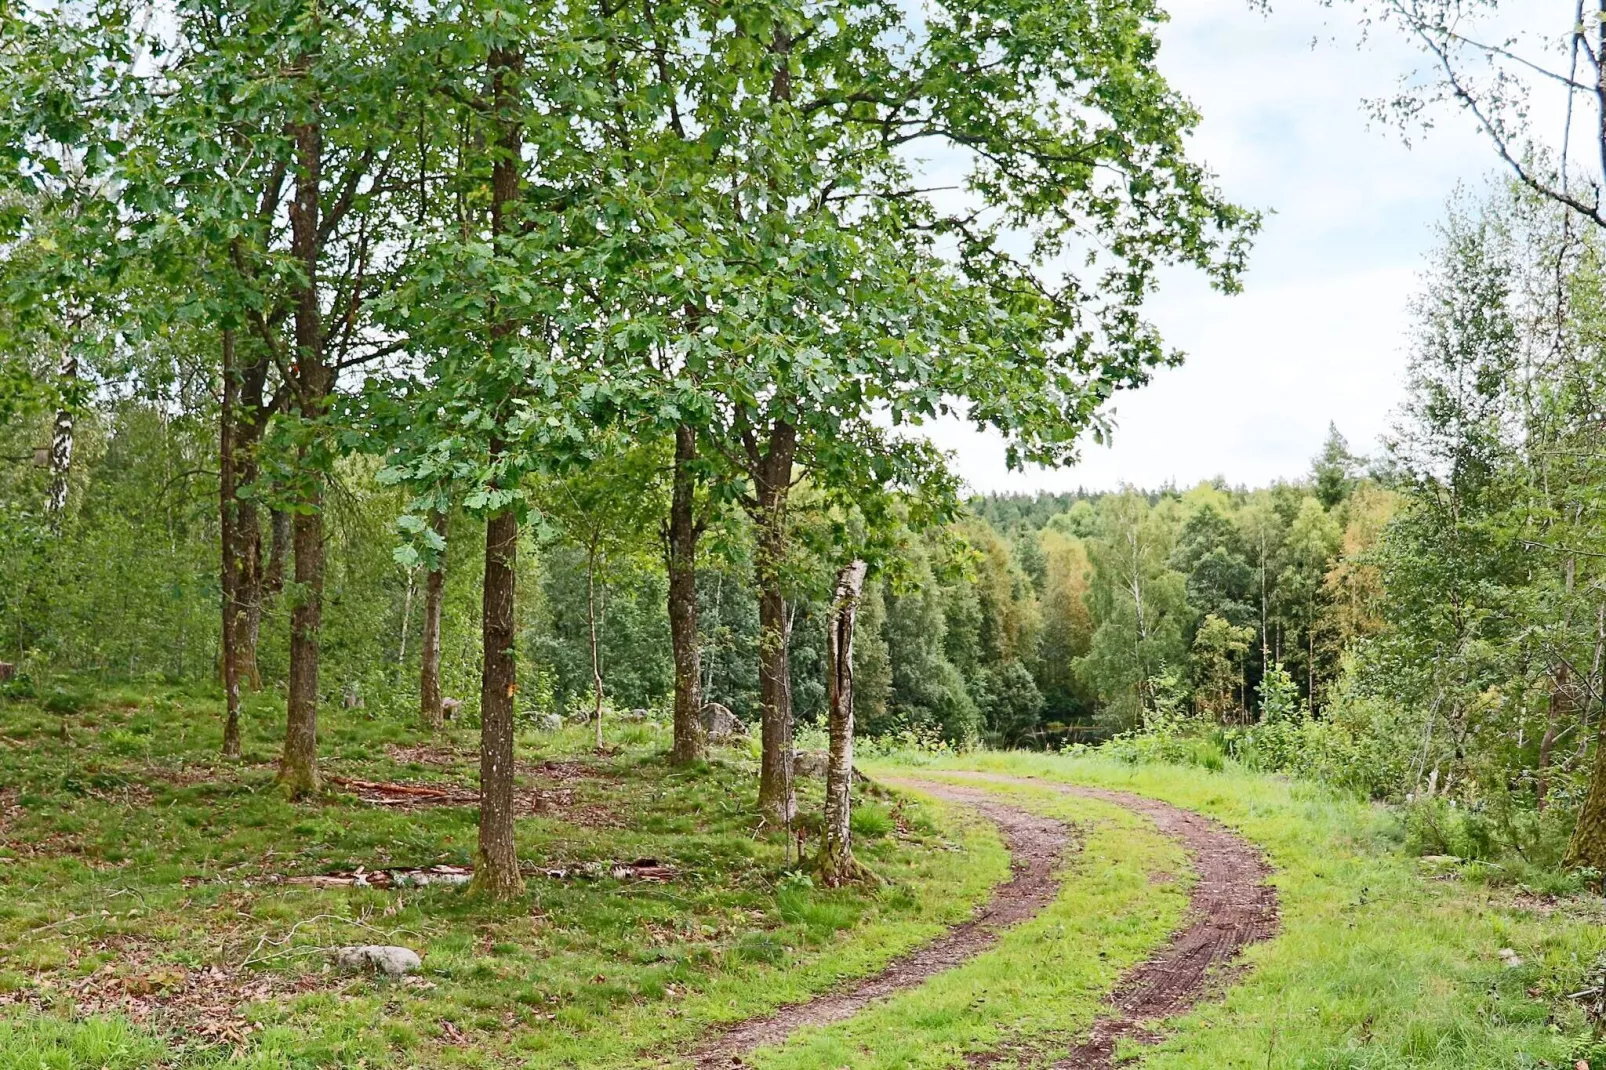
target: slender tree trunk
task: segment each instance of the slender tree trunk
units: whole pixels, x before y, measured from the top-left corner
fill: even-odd
[[[247,427],[237,419],[234,425],[234,538],[236,549],[236,599],[238,607],[235,642],[239,676],[243,684],[254,691],[262,689],[257,652],[263,597],[262,545],[260,515],[255,503],[238,497],[240,488],[254,482],[258,468],[250,457]]]
[[[438,731],[444,721],[440,677],[441,648],[440,639],[445,576],[445,549],[441,549],[436,565],[426,576],[420,675],[420,715],[422,726],[432,732]],[[444,542],[448,531],[448,517],[446,513],[438,511],[432,514],[431,524],[434,531]]]
[[[291,614],[290,656],[286,734],[279,774],[280,783],[295,796],[318,791],[316,733],[324,559],[321,475],[314,471],[313,450],[304,443],[298,450],[298,472],[303,484],[293,524],[295,599]],[[292,127],[297,161],[296,190],[290,210],[292,252],[305,276],[299,281],[294,319],[299,413],[304,423],[303,434],[315,434],[332,384],[332,374],[324,363],[324,342],[318,293],[320,171],[322,159],[322,130],[316,121]]]
[[[594,715],[595,745],[598,750],[604,749],[603,722],[604,686],[600,664],[595,583],[597,563],[599,532],[593,532],[587,550],[587,615],[589,638],[589,648],[593,678],[594,696]]]
[[[407,575],[407,586],[404,598],[404,603],[398,652],[398,665],[404,665],[406,656],[408,635],[410,628],[410,615],[416,589],[416,570],[409,569]]]
[[[281,593],[292,540],[290,515],[282,510],[272,509],[269,514],[270,523],[271,545],[263,575],[263,592],[265,597],[273,597]]]
[[[219,415],[219,496],[222,677],[225,697],[225,722],[221,754],[226,758],[239,758],[241,751],[240,726],[240,656],[238,641],[241,632],[240,559],[234,442],[238,405],[239,385],[235,355],[235,331],[225,328],[222,333],[222,388]]]
[[[786,555],[787,527],[786,511],[796,447],[796,430],[789,422],[777,421],[772,428],[767,453],[757,466],[754,521],[757,528],[757,583],[759,590],[759,653],[762,756],[758,805],[762,815],[769,825],[789,828],[794,815],[792,721],[789,660],[789,618],[782,583],[782,571]]]
[[[480,811],[478,854],[473,882],[476,888],[497,897],[515,896],[522,888],[514,840],[513,811],[513,771],[514,697],[517,691],[515,615],[518,520],[510,510],[490,517],[487,523],[483,608],[483,665],[481,694]]]
[[[676,429],[676,446],[668,534],[668,606],[674,666],[673,743],[669,760],[676,765],[689,764],[705,757],[707,745],[700,718],[702,702],[696,578],[696,552],[700,533],[695,518],[695,481],[690,465],[697,457],[695,430],[683,424]]]
[[[271,413],[272,403],[264,401],[263,394],[272,358],[264,350],[243,363],[236,361],[239,379],[234,419],[231,426],[235,491],[233,505],[236,549],[236,596],[240,616],[236,625],[236,652],[241,682],[255,691],[262,688],[257,652],[264,595],[263,543],[259,508],[252,497],[241,497],[241,490],[255,485],[260,475],[260,448]]]
[[[481,802],[478,852],[473,887],[499,899],[518,895],[523,886],[517,862],[513,822],[513,706],[517,685],[515,653],[515,587],[518,529],[517,514],[507,511],[490,517],[487,523],[483,610],[483,661],[481,699]],[[493,242],[510,232],[508,213],[519,197],[523,126],[511,114],[515,101],[513,81],[522,67],[522,54],[498,47],[489,56],[496,129],[496,152],[492,170],[491,227]],[[494,347],[513,334],[516,325],[493,314],[490,339]],[[502,454],[504,443],[492,442],[492,457]]]
[[[856,615],[867,571],[865,561],[855,561],[837,573],[829,625],[827,651],[828,664],[829,746],[823,836],[817,865],[827,886],[834,886],[863,877],[864,870],[853,857],[851,846],[851,791],[853,771],[853,644]]]
[[[53,529],[59,532],[67,505],[71,464],[74,447],[75,417],[69,404],[65,403],[56,412],[53,423],[49,459],[50,478],[47,502],[47,515]],[[79,361],[70,339],[58,369],[65,393],[72,390],[79,376]]]
[[[1561,706],[1565,700],[1564,677],[1554,680],[1548,703],[1546,727],[1539,744],[1536,778],[1536,809],[1543,811],[1548,804],[1549,776],[1555,739],[1559,732]],[[1565,673],[1565,664],[1560,670]]]
[[[295,598],[290,621],[291,633],[287,709],[287,727],[278,780],[292,795],[301,796],[319,791],[320,783],[317,761],[317,719],[324,548],[320,490],[315,485],[304,495],[302,505],[310,511],[296,514],[293,525]]]

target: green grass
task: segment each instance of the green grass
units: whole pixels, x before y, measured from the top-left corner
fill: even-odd
[[[713,1028],[867,974],[966,915],[1007,872],[1007,857],[992,827],[963,810],[920,798],[865,798],[854,819],[859,855],[886,880],[879,889],[830,891],[799,878],[782,841],[759,831],[751,754],[739,750],[685,772],[662,764],[663,728],[651,723],[616,726],[611,756],[590,755],[585,729],[519,735],[522,786],[553,791],[548,809],[517,821],[520,857],[543,869],[654,856],[678,870],[670,884],[534,876],[520,901],[497,906],[453,889],[317,889],[277,879],[345,869],[469,862],[476,838],[472,808],[395,811],[337,791],[307,803],[290,803],[271,783],[281,708],[268,697],[251,700],[243,763],[218,762],[219,708],[208,688],[74,693],[73,701],[0,703],[0,1070],[361,1067],[627,1067],[649,1065]],[[1243,770],[1136,766],[1086,758],[987,753],[923,761],[922,777],[960,766],[1138,791],[1216,816],[1262,846],[1274,862],[1282,912],[1280,935],[1247,951],[1248,970],[1227,993],[1178,1022],[1159,1048],[1130,1051],[1150,1070],[1305,1068],[1328,1070],[1430,1070],[1606,1066],[1606,1052],[1569,999],[1606,945],[1599,899],[1554,894],[1563,883],[1515,884],[1487,866],[1414,858],[1403,823],[1387,810]],[[1183,915],[1187,883],[1150,880],[1181,867],[1180,852],[1139,819],[1109,805],[1032,788],[996,789],[1080,826],[1085,842],[1054,905],[969,964],[835,1026],[807,1031],[753,1060],[764,1070],[926,1070],[963,1065],[968,1053],[1008,1044],[1021,1063],[1086,1031],[1115,977],[1158,945]],[[381,713],[329,710],[322,729],[326,772],[362,779],[472,784],[473,733],[458,727],[434,742]],[[421,983],[399,985],[325,970],[329,945],[395,941],[425,953]],[[536,770],[546,760],[586,766],[559,781]],[[805,815],[820,807],[818,785],[805,786]]]
[[[684,772],[663,765],[664,730],[654,724],[621,725],[608,758],[587,753],[587,730],[520,734],[521,786],[560,791],[548,811],[517,821],[520,859],[543,870],[651,856],[677,868],[669,884],[532,876],[523,899],[497,906],[453,888],[323,889],[280,883],[277,878],[353,869],[471,862],[477,833],[472,807],[401,811],[365,803],[335,788],[322,799],[292,804],[274,787],[272,762],[283,715],[275,701],[254,698],[246,716],[246,756],[240,765],[218,762],[219,706],[208,690],[106,691],[64,713],[23,702],[0,703],[0,1068],[207,1067],[234,1059],[266,1067],[631,1065],[644,1053],[869,971],[964,916],[1007,871],[1007,859],[992,829],[937,805],[868,806],[858,824],[863,856],[887,882],[876,892],[816,888],[792,878],[783,840],[759,833],[752,762],[740,751]],[[325,772],[360,779],[471,784],[476,762],[472,732],[460,728],[433,743],[405,723],[361,711],[326,710],[321,729]],[[422,984],[400,985],[326,971],[328,946],[360,942],[400,942],[425,954]],[[592,774],[554,782],[533,770],[540,761],[584,762]],[[803,808],[819,809],[818,786],[806,786]]]
[[[987,753],[939,761],[924,771],[957,766],[1136,791],[1212,815],[1264,847],[1275,866],[1282,913],[1281,934],[1246,953],[1252,969],[1223,999],[1205,1004],[1181,1022],[1163,1046],[1143,1053],[1145,1070],[1221,1070],[1225,1068],[1353,1070],[1488,1070],[1530,1067],[1572,1068],[1579,1059],[1606,1067],[1606,1050],[1566,994],[1579,990],[1590,966],[1606,949],[1605,917],[1598,898],[1543,898],[1427,866],[1400,847],[1405,834],[1393,813],[1308,786],[1228,768],[1217,773],[1159,765],[1133,766],[1098,759]],[[1515,949],[1523,965],[1510,969],[1498,952]]]

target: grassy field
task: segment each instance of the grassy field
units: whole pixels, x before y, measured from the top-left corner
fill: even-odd
[[[519,735],[519,853],[530,869],[524,898],[496,907],[449,887],[316,886],[307,879],[471,861],[476,832],[472,805],[381,805],[350,783],[311,803],[290,803],[271,785],[279,709],[267,698],[251,705],[244,762],[218,762],[218,703],[204,691],[105,691],[78,710],[13,701],[0,708],[0,1070],[130,1070],[145,1067],[651,1066],[709,1030],[866,974],[964,917],[1008,874],[1007,855],[990,823],[914,791],[862,800],[855,819],[860,854],[885,880],[876,890],[825,891],[805,879],[781,838],[761,833],[753,805],[753,755],[742,747],[687,772],[662,764],[663,728],[650,722],[615,726],[608,755],[589,751],[587,728]],[[967,768],[1136,791],[1212,815],[1263,847],[1275,865],[1283,928],[1249,952],[1250,971],[1140,1054],[1152,1070],[1289,1067],[1358,1070],[1606,1066],[1606,1052],[1571,999],[1606,944],[1600,900],[1502,882],[1497,871],[1411,857],[1391,813],[1309,787],[1236,771],[1127,765],[1091,758],[981,753],[883,759],[868,771],[941,780],[945,769]],[[1185,915],[1188,881],[1183,853],[1143,820],[1114,806],[1025,785],[988,788],[1075,826],[1079,843],[1054,904],[978,958],[838,1025],[810,1030],[750,1060],[764,1070],[928,1070],[965,1065],[967,1053],[1003,1048],[1001,1067],[1036,1065],[1086,1031],[1119,973],[1152,953]],[[431,740],[390,715],[339,710],[324,717],[325,773],[350,780],[473,789],[473,733],[457,728]],[[330,969],[332,946],[399,942],[425,954],[423,971],[401,984]],[[614,866],[644,858],[669,868],[662,882]],[[806,786],[805,815],[818,812],[818,785]]]
[[[932,804],[867,804],[855,822],[867,860],[889,879],[879,892],[825,891],[796,876],[782,838],[757,835],[749,757],[742,751],[686,773],[667,769],[656,725],[624,725],[610,735],[617,754],[587,754],[585,730],[520,735],[520,790],[540,803],[518,822],[519,856],[532,868],[527,895],[513,906],[492,907],[451,888],[312,887],[291,882],[314,875],[471,862],[476,830],[473,806],[390,807],[366,802],[334,785],[327,799],[292,805],[271,786],[277,710],[266,700],[250,709],[245,762],[219,763],[217,704],[203,692],[110,693],[67,715],[13,701],[0,712],[0,1067],[291,1066],[455,1065],[602,1066],[633,1062],[640,1053],[865,972],[961,918],[1008,869],[993,828]],[[322,731],[326,773],[354,779],[472,787],[476,759],[469,731],[428,740],[403,724],[359,711],[329,711]],[[425,969],[407,985],[330,972],[326,948],[353,943],[400,943],[424,953]],[[673,880],[651,884],[609,874],[610,864],[650,857],[674,869]]]

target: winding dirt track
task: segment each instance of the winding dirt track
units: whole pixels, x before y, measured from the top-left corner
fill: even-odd
[[[700,1068],[743,1066],[743,1056],[756,1048],[779,1043],[800,1027],[833,1023],[852,1017],[870,1004],[917,985],[933,975],[955,968],[995,944],[1004,930],[1034,916],[1053,901],[1059,889],[1056,873],[1071,843],[1071,831],[1064,823],[1024,810],[982,790],[916,781],[892,782],[972,807],[996,824],[1011,855],[1013,878],[996,888],[990,900],[975,917],[888,964],[880,973],[806,1002],[780,1007],[766,1017],[745,1020],[703,1042],[689,1053],[690,1065]]]
[[[1183,847],[1196,874],[1185,923],[1151,959],[1126,971],[1105,1001],[1108,1009],[1083,1040],[1052,1065],[1054,1070],[1105,1070],[1112,1067],[1116,1043],[1124,1037],[1146,1044],[1160,1039],[1155,1028],[1222,988],[1231,977],[1231,965],[1243,947],[1269,938],[1278,928],[1277,896],[1267,879],[1272,870],[1259,849],[1210,818],[1148,797],[1126,792],[978,772],[945,770],[942,775],[978,783],[1025,785],[1108,802],[1143,815]],[[911,779],[893,779],[886,782],[971,806],[997,824],[1012,857],[1013,879],[998,887],[978,916],[887,965],[880,973],[809,1001],[780,1007],[767,1016],[741,1022],[703,1042],[686,1056],[698,1070],[743,1066],[746,1053],[784,1040],[797,1028],[843,1021],[874,1003],[956,967],[995,944],[1004,930],[1044,910],[1059,892],[1056,872],[1072,839],[1063,823],[1023,810],[982,789]],[[975,1054],[969,1065],[986,1068],[1031,1050],[1027,1047]],[[1038,1050],[1037,1056],[1052,1058],[1054,1053]]]
[[[1260,850],[1217,822],[1196,813],[1138,794],[1040,780],[958,772],[951,775],[974,781],[1028,785],[1109,802],[1150,818],[1161,832],[1182,844],[1196,873],[1186,924],[1154,958],[1127,971],[1106,1000],[1110,1011],[1099,1019],[1089,1036],[1053,1065],[1054,1070],[1102,1070],[1112,1066],[1116,1042],[1125,1036],[1146,1043],[1158,1040],[1153,1027],[1191,1008],[1227,982],[1231,975],[1223,972],[1245,946],[1270,938],[1278,927],[1276,890],[1266,881],[1272,870]]]

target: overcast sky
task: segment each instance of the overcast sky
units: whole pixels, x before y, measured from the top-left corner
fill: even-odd
[[[1161,69],[1205,117],[1193,145],[1233,199],[1268,212],[1241,295],[1222,297],[1186,273],[1170,273],[1151,310],[1169,342],[1188,354],[1184,367],[1159,372],[1151,386],[1116,399],[1117,432],[1110,449],[1088,443],[1083,463],[1072,469],[1007,472],[999,440],[955,423],[932,426],[935,441],[956,452],[959,471],[977,492],[1192,483],[1218,475],[1249,486],[1303,474],[1333,420],[1355,450],[1370,453],[1401,397],[1408,304],[1446,203],[1460,182],[1480,185],[1495,169],[1492,151],[1465,116],[1445,111],[1436,129],[1407,148],[1397,130],[1369,122],[1363,100],[1389,94],[1419,61],[1401,40],[1389,36],[1361,45],[1349,10],[1324,11],[1312,0],[1281,0],[1270,17],[1253,13],[1245,0],[1172,0],[1172,21],[1162,32]]]

